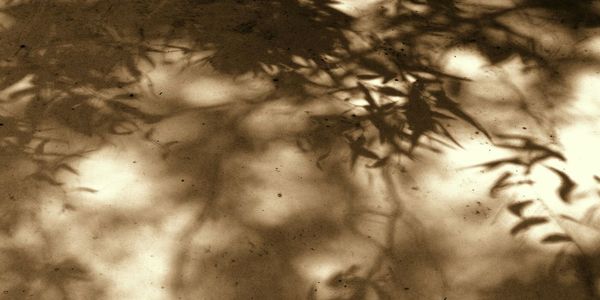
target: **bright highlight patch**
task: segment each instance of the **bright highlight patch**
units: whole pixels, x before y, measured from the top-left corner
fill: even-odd
[[[457,48],[447,51],[442,60],[442,68],[445,72],[456,76],[470,78],[474,78],[480,76],[482,72],[482,68],[488,64],[485,58],[479,53],[473,50]]]

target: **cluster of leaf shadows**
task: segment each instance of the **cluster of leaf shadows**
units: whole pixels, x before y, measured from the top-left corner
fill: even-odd
[[[558,253],[553,271],[557,274],[565,271],[558,266],[569,260],[574,265],[585,287],[588,298],[595,299],[599,296],[598,292],[599,252],[599,238],[597,225],[598,211],[599,205],[590,206],[584,216],[579,219],[561,213],[547,204],[548,199],[543,199],[538,197],[527,199],[516,199],[510,199],[505,207],[511,214],[520,220],[510,230],[511,235],[516,236],[524,233],[533,228],[552,223],[557,224],[560,231],[547,233],[540,241],[544,244],[562,244],[561,249]],[[553,161],[563,163],[567,163],[566,159],[561,153],[535,141],[530,137],[518,135],[500,135],[503,141],[495,144],[499,147],[510,149],[515,152],[515,156],[497,160],[474,166],[489,171],[508,168],[522,170],[523,175],[518,175],[511,171],[504,171],[496,180],[491,188],[489,193],[492,198],[501,198],[501,192],[520,186],[533,186],[537,182],[530,176],[533,168],[540,168],[555,175],[560,181],[555,193],[565,206],[571,205],[577,201],[574,192],[578,184],[567,174],[555,167],[548,164]],[[542,207],[541,211],[526,213],[527,208],[536,204]],[[569,246],[575,246],[576,252],[568,251]]]
[[[431,51],[448,49],[458,45],[474,45],[494,64],[514,55],[533,61],[537,67],[558,78],[561,65],[567,60],[588,61],[589,57],[557,57],[547,53],[534,38],[502,22],[502,16],[525,10],[544,11],[564,27],[570,29],[595,28],[600,19],[594,1],[522,1],[517,5],[498,7],[461,1],[391,1],[374,13],[373,31],[356,30],[355,25],[366,22],[332,8],[337,2],[328,0],[301,1],[287,0],[260,1],[244,0],[230,1],[152,0],[145,1],[6,1],[1,11],[11,20],[0,33],[0,90],[9,90],[3,98],[0,116],[0,163],[8,166],[14,158],[24,158],[36,163],[37,169],[29,176],[56,186],[64,184],[54,176],[59,170],[78,173],[67,161],[86,155],[84,150],[61,153],[46,150],[47,143],[67,141],[43,134],[57,126],[65,127],[100,147],[112,135],[129,135],[171,116],[144,111],[139,85],[146,77],[141,65],[156,66],[155,56],[177,50],[184,54],[189,66],[207,64],[219,72],[233,76],[250,73],[271,75],[277,88],[265,101],[274,101],[282,97],[293,97],[300,104],[309,100],[337,101],[337,96],[365,99],[364,105],[350,104],[346,112],[313,116],[314,126],[295,137],[303,150],[316,152],[318,166],[323,169],[327,159],[338,151],[340,144],[346,144],[351,153],[350,168],[367,161],[369,168],[379,168],[384,173],[395,165],[388,163],[399,156],[418,160],[417,153],[440,153],[444,147],[461,146],[447,126],[453,122],[464,122],[493,140],[518,142],[498,145],[526,154],[480,166],[491,170],[509,164],[521,166],[527,171],[548,159],[565,160],[559,152],[534,142],[532,138],[489,134],[479,120],[461,108],[460,100],[450,97],[447,88],[458,90],[467,79],[443,73],[433,61]],[[222,187],[218,173],[229,150],[259,148],[240,131],[237,121],[252,109],[251,105],[236,113],[228,113],[229,107],[208,109],[204,114],[219,123],[204,144],[218,143],[218,135],[233,132],[235,143],[216,151],[193,144],[179,151],[181,155],[206,154],[214,159],[206,168],[215,170],[206,184],[211,199],[199,219],[217,215],[218,200]],[[377,280],[382,262],[374,264],[366,277],[355,276],[353,268],[331,280],[330,286],[353,289],[342,298],[361,299],[373,291],[381,299],[397,299],[404,292],[385,290]],[[592,281],[598,277],[597,254],[587,253],[574,233],[565,231],[544,237],[544,243],[575,243],[582,248],[581,272],[592,297],[597,297],[598,288]],[[525,216],[522,211],[537,199],[508,204],[507,209],[521,220],[510,232],[515,235],[556,218],[569,219],[558,214],[547,216]],[[576,183],[563,171],[548,166],[562,181],[557,193],[562,200],[568,203]],[[278,278],[272,277],[239,290],[239,297],[269,289]],[[491,188],[490,196],[500,189],[532,182],[511,182],[511,174],[505,172]],[[393,237],[382,248],[382,259],[394,261]],[[280,262],[292,255],[272,237],[270,249],[277,248]],[[387,214],[392,228],[402,212]],[[10,87],[25,81],[27,87],[10,93]],[[292,274],[293,270],[272,261],[272,266]],[[313,80],[320,73],[330,79],[326,83]],[[2,249],[4,255],[15,256],[19,251]],[[3,209],[13,206],[13,201],[7,199],[2,202]],[[22,270],[23,274],[47,274],[41,271]],[[180,260],[175,268],[175,274],[186,264]],[[498,299],[506,296],[499,292],[489,297]],[[24,277],[21,290],[25,291],[28,279]],[[64,298],[70,297],[58,282]],[[356,40],[369,46],[355,47]],[[319,229],[324,236],[335,232]],[[199,59],[197,53],[212,53]],[[200,221],[190,232],[199,231]],[[172,287],[185,290],[179,282]],[[36,261],[19,265],[39,265]],[[523,105],[528,114],[536,114]],[[231,274],[241,271],[232,267]],[[173,168],[186,168],[175,163]]]

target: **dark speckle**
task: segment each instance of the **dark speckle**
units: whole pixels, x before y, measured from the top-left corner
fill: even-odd
[[[21,48],[25,48],[28,47],[24,44],[21,44],[20,47]]]
[[[242,23],[236,26],[233,30],[243,34],[247,34],[253,31],[254,27],[258,24],[257,23],[256,21],[250,21],[248,22]]]
[[[277,195],[278,197],[282,197],[282,193],[278,193]]]

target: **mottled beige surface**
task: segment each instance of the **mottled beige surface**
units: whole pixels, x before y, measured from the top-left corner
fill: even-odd
[[[496,147],[477,130],[459,122],[453,123],[453,132],[463,147],[449,146],[440,154],[417,148],[415,161],[404,158],[387,168],[367,168],[371,162],[361,157],[352,171],[349,167],[351,155],[343,143],[328,156],[329,149],[306,150],[301,138],[315,122],[310,117],[340,111],[364,100],[330,101],[323,95],[299,102],[298,96],[274,91],[301,89],[295,86],[282,87],[271,77],[268,65],[262,73],[231,74],[208,64],[190,64],[175,50],[165,54],[153,54],[154,66],[143,60],[136,61],[145,76],[131,91],[112,90],[105,93],[135,93],[137,108],[167,117],[153,124],[138,123],[132,134],[91,137],[39,116],[43,129],[35,134],[45,138],[58,138],[43,145],[44,151],[83,154],[67,159],[68,165],[54,174],[60,186],[26,176],[37,170],[34,162],[19,154],[4,155],[0,162],[0,223],[0,299],[237,299],[308,299],[347,299],[353,290],[352,277],[373,276],[393,299],[584,299],[583,287],[568,264],[556,279],[550,270],[562,245],[542,245],[539,241],[547,234],[561,229],[560,224],[549,223],[513,237],[509,232],[519,220],[506,210],[506,198],[489,198],[489,189],[501,172],[468,167],[507,156],[509,151]],[[521,133],[526,129],[544,136],[551,127],[553,141],[562,146],[568,163],[548,162],[578,182],[575,205],[564,205],[555,194],[560,180],[540,168],[532,170],[536,185],[509,191],[518,199],[545,198],[546,208],[535,204],[526,208],[528,214],[542,213],[547,208],[579,218],[598,201],[596,175],[600,173],[596,163],[600,149],[599,128],[600,75],[596,65],[569,70],[560,85],[536,86],[543,74],[525,70],[526,64],[517,54],[492,65],[476,49],[459,46],[432,55],[442,70],[468,79],[453,96],[491,132]],[[551,51],[588,51],[598,56],[600,49],[591,37],[582,43],[559,36],[566,33],[544,27],[558,37],[544,36],[541,43]],[[371,19],[378,2],[349,1],[334,6],[362,19],[358,27],[379,26]],[[14,115],[24,114],[26,98],[9,103],[8,96],[31,85],[26,77],[0,93],[1,111]],[[532,116],[516,109],[524,100],[532,111],[544,110],[548,95],[562,98],[540,126]],[[29,49],[35,46],[35,27],[15,30],[30,38]],[[1,23],[9,29],[16,17],[0,14]],[[312,74],[314,82],[329,82],[326,74]],[[123,5],[123,23],[135,11]],[[374,289],[369,288],[363,298],[379,299]],[[231,11],[222,18],[234,18],[247,13]],[[529,35],[543,35],[527,26],[521,27]],[[215,36],[231,29],[215,25]],[[519,169],[509,167],[501,170],[521,175]],[[502,7],[505,1],[488,1],[490,5]],[[28,148],[35,154],[38,144],[32,141]],[[158,7],[170,1],[151,1]],[[393,253],[392,258],[381,259],[381,254]],[[370,275],[373,264],[382,266]],[[226,11],[214,3],[216,13]],[[581,233],[593,238],[597,231]],[[337,280],[343,272],[353,275]],[[88,62],[78,62],[83,70]]]

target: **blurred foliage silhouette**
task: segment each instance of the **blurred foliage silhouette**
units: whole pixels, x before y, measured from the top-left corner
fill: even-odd
[[[18,169],[30,184],[44,182],[66,193],[64,174],[81,175],[74,162],[113,142],[114,136],[140,137],[160,148],[169,174],[188,174],[198,184],[183,191],[181,199],[203,194],[202,209],[185,231],[172,268],[171,293],[185,299],[207,299],[202,289],[216,289],[222,299],[431,299],[445,296],[448,289],[445,275],[434,275],[430,283],[418,283],[439,270],[444,252],[424,242],[422,222],[406,208],[412,205],[396,185],[406,164],[416,164],[450,149],[463,149],[466,131],[473,131],[511,155],[472,166],[487,172],[501,171],[489,189],[489,198],[507,202],[502,207],[518,221],[508,232],[516,238],[551,223],[559,227],[541,237],[541,244],[558,245],[556,265],[568,260],[580,283],[553,293],[562,283],[553,275],[540,275],[526,284],[519,278],[506,278],[501,285],[481,291],[480,299],[600,299],[600,217],[597,204],[589,207],[581,219],[547,205],[547,199],[507,196],[512,188],[536,186],[535,172],[551,174],[560,182],[552,190],[565,207],[577,204],[578,183],[564,167],[569,163],[556,132],[560,125],[576,122],[577,116],[561,116],[572,88],[567,84],[578,70],[600,68],[598,56],[577,47],[599,32],[600,2],[591,0],[501,1],[449,0],[401,0],[374,2],[364,17],[339,8],[345,3],[332,0],[232,0],[33,1],[5,0],[0,7],[0,165],[4,170]],[[256,209],[240,199],[268,185],[265,179],[237,167],[265,154],[281,142],[292,142],[319,169],[317,194],[330,192],[341,198],[320,204],[332,214],[287,217],[275,225],[256,222],[246,210]],[[85,263],[71,258],[49,264],[17,247],[2,245],[2,260],[8,262],[0,277],[12,279],[5,293],[17,300],[15,293],[35,293],[37,299],[103,298],[102,287],[91,280]],[[192,81],[185,71],[206,68],[222,77],[253,81],[266,86],[260,96],[211,105],[194,105],[165,94],[150,73],[167,65],[176,69],[174,81]],[[477,79],[466,71],[447,70],[445,55],[455,48],[478,52],[486,68],[498,67],[516,57],[523,62],[522,73],[535,75],[526,88],[509,83],[484,91],[492,96],[509,88],[511,97],[490,105],[462,99]],[[331,249],[329,242],[350,232],[375,255],[318,281],[303,284],[291,262],[308,243]],[[190,249],[205,227],[248,229],[252,234],[199,258]],[[17,223],[32,222],[23,216],[33,201],[15,201],[11,189],[17,176],[7,176],[2,185],[10,193],[2,197],[2,230],[9,240]],[[398,232],[411,227],[419,253],[401,247]],[[381,237],[366,231],[361,225],[365,218],[375,218],[383,227]],[[181,117],[176,129],[161,134],[159,125]],[[72,281],[83,282],[88,294],[72,294]],[[481,111],[500,107],[501,115],[490,117]],[[367,184],[355,178],[359,173],[371,176]],[[99,190],[78,186],[79,192],[94,194]],[[426,257],[421,265],[408,263],[413,257]],[[206,267],[219,264],[229,262],[220,272]],[[419,285],[432,291],[419,292],[407,283]],[[514,124],[513,129],[499,124],[498,118]],[[360,198],[382,200],[370,206]],[[228,191],[232,187],[244,186],[249,191]],[[264,123],[253,129],[253,117]],[[314,176],[297,171],[297,178]],[[377,181],[385,192],[372,189]],[[187,130],[191,137],[175,138]],[[372,190],[368,197],[361,193],[362,189]]]

